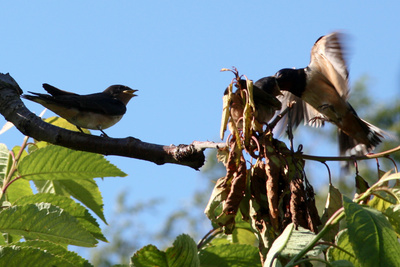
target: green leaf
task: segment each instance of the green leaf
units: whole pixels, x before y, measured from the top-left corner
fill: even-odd
[[[15,201],[17,199],[22,196],[29,195],[33,195],[32,189],[28,181],[22,179],[18,179],[13,182],[7,187],[6,192],[6,199],[11,202]],[[9,172],[11,168],[13,161],[11,155],[8,150],[4,144],[0,144],[0,181],[4,181],[4,179]],[[16,146],[13,150],[14,155],[17,155],[21,148],[22,147]],[[28,153],[24,150],[20,159],[22,159]],[[13,178],[16,178],[15,172]]]
[[[333,267],[354,267],[354,266],[351,262],[344,260],[340,260],[336,261],[330,262],[330,265]]]
[[[387,208],[384,212],[384,213],[387,217],[398,237],[400,237],[400,205],[395,205]]]
[[[82,180],[69,180],[47,181],[34,181],[37,188],[38,192],[43,193],[52,193],[57,195],[68,196],[66,197],[72,196],[94,212],[100,218],[107,224],[103,211],[103,202],[102,198],[101,193],[94,179],[86,179]]]
[[[252,245],[258,246],[259,241],[258,240],[256,236],[253,232],[250,223],[243,220],[242,219],[242,215],[240,211],[241,210],[239,210],[235,217],[235,227],[233,230],[232,234],[227,235],[225,234],[220,234],[213,238],[211,242],[212,245],[231,243],[247,244]]]
[[[16,245],[14,246],[25,247],[34,248],[39,249],[48,253],[50,253],[65,260],[66,260],[74,266],[82,266],[87,267],[92,266],[88,261],[80,256],[76,253],[71,251],[69,251],[64,247],[50,242],[33,240],[29,240],[25,242],[19,242],[13,245]]]
[[[0,143],[0,181],[3,182],[8,172],[8,168],[9,160],[11,160],[7,146],[4,144]]]
[[[2,233],[4,234],[1,234],[1,245],[4,245],[19,242],[22,238],[22,236],[18,235],[14,235],[6,233]]]
[[[329,191],[326,202],[325,208],[323,214],[321,218],[321,223],[322,223],[319,230],[320,230],[324,227],[326,223],[336,211],[342,207],[342,195],[338,189],[336,188],[331,184],[329,184]],[[329,241],[333,241],[335,237],[339,230],[339,224],[337,224],[333,226],[331,230],[324,235],[324,240]]]
[[[55,266],[60,267],[64,267],[78,266],[67,260],[58,256],[52,254],[46,251],[40,249],[28,247],[10,246],[8,247],[0,247],[0,266],[14,267],[18,267],[22,266],[26,267],[30,266],[51,267]],[[89,265],[80,265],[83,266],[91,266]]]
[[[63,210],[58,207],[54,206],[49,203],[40,203],[36,204],[29,204],[22,206],[13,206],[0,212],[0,232],[14,234],[23,236],[27,239],[35,239],[52,241],[52,242],[60,244],[68,244],[87,247],[93,247],[97,242],[95,238],[85,229],[80,225],[76,218],[73,217]]]
[[[232,241],[233,243],[244,244],[254,245],[258,244],[258,240],[252,231],[250,231],[250,230],[237,227],[236,226],[232,233]]]
[[[384,192],[380,192],[379,198],[378,196],[374,196],[374,198],[370,201],[368,202],[368,206],[370,206],[370,207],[380,211],[383,212],[394,203],[391,202],[396,199],[391,196],[391,195]],[[393,202],[396,203],[396,201]]]
[[[373,185],[373,187],[377,187],[380,186],[385,183],[392,180],[399,180],[400,178],[400,173],[395,173],[391,174],[392,171],[387,171],[378,182]]]
[[[268,266],[274,264],[277,256],[282,256],[286,258],[292,257],[300,253],[316,236],[314,233],[307,229],[298,226],[296,231],[293,223],[290,223],[285,229],[282,233],[274,242],[268,252],[266,260],[263,266]],[[318,256],[326,246],[318,245],[311,250],[307,252],[306,256]]]
[[[74,131],[80,132],[76,126],[70,123],[66,120],[63,118],[55,116],[54,116],[46,119],[44,119],[44,121],[58,127]],[[85,133],[90,134],[90,132],[88,129],[84,129],[84,128],[82,129]]]
[[[122,177],[127,175],[107,160],[103,156],[98,154],[73,150],[59,146],[50,145],[36,150],[27,156],[23,158],[18,167],[18,171],[23,178],[30,180],[59,180],[82,179],[89,179],[99,177],[114,177],[118,176]]]
[[[181,234],[183,235],[178,236],[174,242],[172,247],[168,248],[166,252],[166,257],[168,264],[168,266],[172,267],[189,266],[200,266],[199,258],[197,252],[197,246],[191,237],[185,234]]]
[[[173,244],[173,247],[168,248],[165,252],[159,251],[154,245],[149,245],[143,248],[138,251],[132,256],[131,261],[132,265],[137,267],[158,266],[178,267],[183,266],[191,266],[195,267],[200,266],[200,262],[197,253],[197,247],[195,243],[192,238],[184,234],[177,237]]]
[[[400,245],[397,240],[397,237],[395,232],[386,218],[381,212],[370,208],[361,206],[353,202],[348,198],[344,196],[344,208],[350,241],[354,250],[356,256],[361,266],[400,266]]]
[[[355,180],[356,186],[356,190],[357,194],[360,194],[365,192],[369,187],[368,183],[366,182],[364,178],[359,175],[356,175]]]
[[[33,195],[33,192],[30,184],[28,180],[23,179],[19,179],[10,184],[6,191],[7,200],[11,202],[15,201],[21,197],[26,196]]]
[[[202,267],[222,267],[235,266],[239,267],[241,266],[245,267],[250,266],[260,266],[261,262],[257,248],[253,246],[244,244],[223,244],[221,245],[211,246],[201,250],[199,255],[200,261]]]
[[[27,197],[20,198],[15,204],[21,206],[28,204],[33,204],[43,202],[49,203],[62,209],[67,212],[72,216],[74,216],[83,227],[87,230],[96,238],[105,242],[108,240],[103,236],[100,227],[95,218],[90,214],[88,210],[68,197],[62,196],[46,193],[40,193],[35,195]]]
[[[339,261],[344,260],[350,262],[356,266],[359,266],[359,264],[354,252],[353,248],[350,242],[348,233],[348,229],[347,229],[340,231],[336,237],[336,241],[335,244],[339,247],[330,247],[327,252],[327,257],[330,262],[335,261]]]
[[[221,177],[223,178],[218,179],[216,184],[214,188],[204,212],[209,219],[214,223],[217,221],[217,215],[220,215],[221,210],[223,209],[219,209],[223,202],[227,197],[229,193],[230,188],[225,186],[226,181],[225,177]]]
[[[165,252],[158,250],[156,246],[150,245],[149,245],[144,247],[135,253],[131,258],[131,266],[140,267],[148,267],[159,266],[163,267],[164,266],[168,266]]]

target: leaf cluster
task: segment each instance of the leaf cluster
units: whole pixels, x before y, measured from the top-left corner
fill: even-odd
[[[2,206],[0,212],[0,266],[92,266],[89,262],[67,248],[68,245],[87,247],[94,247],[100,241],[107,242],[96,220],[89,211],[93,213],[106,223],[103,211],[102,197],[96,182],[95,178],[108,177],[123,177],[127,175],[100,155],[92,153],[77,151],[43,142],[28,143],[28,137],[26,137],[21,147],[15,147],[10,151],[4,144],[0,144],[0,181],[1,189],[0,193]],[[35,185],[32,189],[30,181]]]

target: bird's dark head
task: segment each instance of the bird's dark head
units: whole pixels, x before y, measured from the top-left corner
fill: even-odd
[[[135,93],[136,92],[139,90],[132,89],[126,86],[122,85],[113,85],[109,87],[102,93],[108,94],[124,103],[126,105],[132,97],[137,96]]]
[[[306,85],[306,75],[304,69],[281,69],[273,76],[275,77],[280,89],[283,90],[288,91],[297,96],[300,97],[304,90]]]
[[[262,78],[255,82],[255,86],[261,89],[265,92],[274,96],[277,96],[282,94],[280,91],[280,89],[276,79],[274,76],[270,76]]]
[[[279,84],[282,85],[291,84],[294,78],[294,69],[282,69],[278,71],[274,76]],[[285,87],[284,85],[283,87]]]

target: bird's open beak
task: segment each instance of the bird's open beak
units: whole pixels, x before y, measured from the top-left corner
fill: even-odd
[[[133,94],[139,90],[133,89],[126,89],[128,90],[124,90],[123,93],[128,95],[132,97],[137,96],[136,94]]]

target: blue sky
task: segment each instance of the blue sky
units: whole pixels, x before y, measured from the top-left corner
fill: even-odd
[[[317,38],[336,30],[342,30],[350,35],[349,44],[351,51],[349,59],[350,80],[355,81],[366,73],[370,78],[368,84],[369,91],[379,104],[400,96],[400,51],[399,16],[400,4],[395,1],[386,2],[370,1],[357,2],[349,1],[322,2],[312,1],[90,1],[32,1],[23,3],[19,1],[4,1],[0,6],[2,36],[0,44],[0,72],[11,74],[24,91],[44,92],[40,84],[48,83],[62,89],[82,94],[98,92],[113,84],[123,84],[139,90],[138,96],[129,103],[127,113],[119,123],[106,131],[110,137],[134,136],[144,141],[167,145],[172,144],[190,143],[194,140],[218,141],[223,92],[233,77],[231,73],[221,73],[220,69],[235,66],[243,74],[254,80],[273,74],[281,68],[294,67],[304,67],[308,64],[310,49]],[[130,176],[120,179],[111,178],[98,182],[104,197],[106,215],[110,216],[116,196],[120,190],[129,190],[131,203],[156,197],[164,199],[161,210],[166,214],[170,211],[179,209],[196,188],[204,186],[199,173],[189,168],[171,165],[158,166],[152,163],[117,157],[107,157]],[[21,144],[23,136],[15,128],[0,136],[0,141],[10,147]],[[41,106],[25,101],[28,108],[37,113],[43,111]],[[328,155],[337,155],[336,147],[322,152]],[[6,123],[1,116],[0,123]]]

